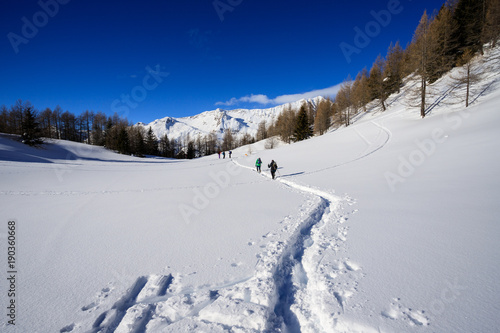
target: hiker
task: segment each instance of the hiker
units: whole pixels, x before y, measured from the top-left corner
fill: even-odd
[[[262,162],[260,158],[260,156],[256,161],[255,165],[257,170],[257,172],[259,172],[260,174],[261,170],[261,166]]]
[[[225,159],[225,151],[222,152],[223,159]]]
[[[218,151],[218,156],[220,160],[221,151]]]
[[[229,157],[231,160],[232,151],[229,151]]]
[[[275,175],[276,171],[278,168],[277,164],[276,163],[273,159],[270,164],[268,166],[270,169],[272,177],[272,179],[275,179]]]

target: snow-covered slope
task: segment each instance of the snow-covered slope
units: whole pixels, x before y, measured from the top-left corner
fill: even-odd
[[[142,126],[146,129],[151,127],[156,136],[160,138],[167,134],[170,139],[184,139],[188,136],[193,139],[200,135],[205,136],[213,131],[220,140],[225,130],[229,129],[235,134],[237,138],[245,134],[249,134],[253,137],[256,135],[260,122],[265,120],[267,125],[274,123],[277,118],[285,109],[289,107],[294,110],[298,110],[303,103],[309,103],[315,107],[324,98],[320,96],[318,97],[306,100],[302,99],[293,103],[289,103],[271,108],[263,109],[244,109],[226,110],[218,109],[204,112],[194,116],[179,118],[167,117],[156,120],[148,124],[138,123],[137,126]]]
[[[0,225],[2,281],[7,279],[7,221],[16,223],[16,326],[9,326],[5,314],[0,319],[2,332],[414,332],[495,332],[499,326],[500,272],[500,247],[499,242],[500,152],[500,63],[487,54],[489,61],[480,64],[486,72],[469,109],[461,104],[462,87],[451,94],[443,77],[433,88],[443,92],[426,118],[420,119],[419,110],[405,107],[405,92],[390,97],[387,112],[372,111],[358,116],[352,126],[336,130],[322,136],[272,150],[261,150],[262,143],[236,149],[231,160],[211,156],[189,161],[134,158],[75,143],[55,141],[41,149],[24,146],[6,136],[0,136]],[[271,180],[266,166],[273,158],[279,165],[277,181]],[[0,284],[0,301],[5,310],[9,301],[6,283]],[[261,175],[253,171],[256,158],[261,157],[265,165]]]

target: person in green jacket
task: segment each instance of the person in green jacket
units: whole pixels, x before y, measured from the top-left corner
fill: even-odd
[[[262,160],[261,161],[260,156],[256,161],[255,165],[257,170],[257,172],[259,172],[260,174],[261,170]]]

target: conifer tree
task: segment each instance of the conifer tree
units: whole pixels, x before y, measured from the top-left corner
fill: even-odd
[[[486,0],[459,0],[456,6],[456,9],[454,13],[454,19],[457,26],[457,29],[455,33],[455,37],[458,44],[457,51],[461,53],[468,48],[475,52],[480,50],[482,54],[482,48],[481,37],[482,29],[486,16]]]
[[[412,55],[414,59],[413,59],[416,65],[416,73],[420,78],[420,86],[416,95],[420,101],[420,114],[423,119],[425,117],[427,90],[427,85],[430,78],[429,69],[432,55],[431,55],[429,46],[430,42],[429,27],[430,21],[426,11],[425,11],[414,34],[413,41],[414,46]]]
[[[33,145],[41,143],[40,134],[39,124],[36,120],[36,116],[37,116],[36,112],[31,104],[27,103],[24,107],[23,113],[22,128],[22,133],[23,131],[22,138],[23,142],[29,145]]]
[[[307,139],[312,136],[312,132],[311,127],[309,122],[307,108],[305,104],[303,104],[300,109],[297,118],[296,126],[293,137],[295,142],[300,141]]]
[[[355,109],[360,110],[358,109],[363,109],[363,113],[367,111],[366,107],[370,100],[370,93],[368,85],[368,72],[365,67],[356,77],[355,81],[353,85],[353,102],[355,106]]]
[[[158,155],[158,140],[151,127],[150,126],[146,135],[145,144],[145,148],[146,154],[153,155]]]
[[[4,105],[3,104],[0,108],[0,133],[10,133],[9,124],[9,120],[8,122],[9,117],[9,113],[6,106]]]
[[[458,65],[462,67],[458,70],[458,76],[453,78],[454,85],[461,86],[465,86],[466,89],[465,94],[465,107],[469,107],[469,98],[471,93],[472,85],[480,81],[480,74],[478,71],[478,67],[473,63],[474,56],[474,52],[470,49],[466,49],[464,53],[459,60]]]
[[[55,138],[57,139],[61,139],[61,130],[62,126],[61,121],[61,114],[63,113],[62,109],[58,104],[53,111],[52,113],[52,117],[53,117],[52,121],[55,126]]]
[[[92,144],[101,146],[105,144],[105,136],[106,124],[107,120],[106,119],[106,115],[102,112],[98,112],[94,117],[92,126],[91,141]]]
[[[328,130],[331,125],[332,111],[332,103],[330,99],[326,99],[319,102],[317,107],[316,116],[314,122],[314,132],[320,135],[322,135]]]
[[[196,157],[195,149],[194,144],[195,143],[191,140],[189,140],[187,146],[186,158],[188,159],[192,159]]]
[[[25,105],[27,103],[23,103],[20,99],[16,101],[15,105],[11,106],[9,116],[9,121],[11,132],[11,134],[15,134],[22,135],[23,133],[23,127],[22,129],[23,120]]]
[[[482,41],[485,43],[491,43],[491,47],[494,48],[497,42],[500,37],[500,1],[496,0],[490,0],[487,7],[488,7],[482,32]]]
[[[391,43],[388,50],[386,58],[385,66],[383,76],[385,78],[384,85],[384,95],[389,95],[396,92],[399,93],[403,78],[402,73],[403,59],[404,53],[398,40],[395,45]]]
[[[159,148],[161,156],[166,157],[173,157],[172,154],[172,147],[171,149],[170,141],[167,134],[165,134],[160,138],[159,147]]]
[[[353,94],[352,89],[353,85],[352,81],[348,75],[348,78],[342,83],[341,87],[337,93],[335,100],[335,105],[339,122],[344,124],[345,126],[349,126],[351,118],[354,113]]]
[[[385,102],[388,96],[384,88],[384,76],[385,62],[383,58],[379,55],[370,70],[368,81],[368,85],[370,93],[371,100],[377,99],[379,104],[384,112],[386,108]]]
[[[280,136],[281,140],[289,144],[295,132],[297,119],[296,112],[289,107],[291,106],[287,106],[283,111],[277,118],[275,126],[276,134]]]
[[[457,44],[456,33],[458,27],[453,17],[456,6],[455,1],[449,1],[444,5],[443,5],[436,16],[429,25],[429,40],[428,48],[432,58],[428,65],[429,81],[431,83],[437,80],[445,73],[455,66],[458,51],[457,50],[458,42]]]
[[[267,121],[263,120],[259,123],[258,127],[256,140],[259,141],[266,139],[268,136],[266,124],[266,122]]]
[[[143,128],[141,127],[134,126],[129,128],[128,133],[130,152],[131,153],[137,155],[135,156],[143,157],[146,152],[145,139],[144,141]]]
[[[119,153],[126,154],[130,154],[130,146],[128,133],[126,129],[126,127],[121,126],[118,130],[118,134],[116,139],[117,143],[117,147],[116,147]]]
[[[44,111],[39,114],[39,120],[41,127],[42,135],[47,138],[52,138],[52,125],[51,121],[52,117],[52,111],[50,108],[46,108]]]
[[[234,142],[234,138],[232,133],[230,129],[229,128],[224,131],[224,133],[222,145],[222,149],[223,151],[227,151],[233,149]]]

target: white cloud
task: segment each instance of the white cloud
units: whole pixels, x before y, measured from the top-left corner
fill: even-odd
[[[251,103],[255,103],[265,105],[273,104],[276,105],[294,102],[302,99],[306,99],[313,98],[319,96],[329,97],[334,97],[340,89],[341,84],[337,84],[337,85],[323,89],[315,90],[303,93],[277,96],[276,98],[272,99],[265,95],[261,94],[255,95],[253,94],[237,98],[234,97],[229,100],[225,102],[217,102],[216,105],[222,105],[231,106],[237,104],[241,102]]]

